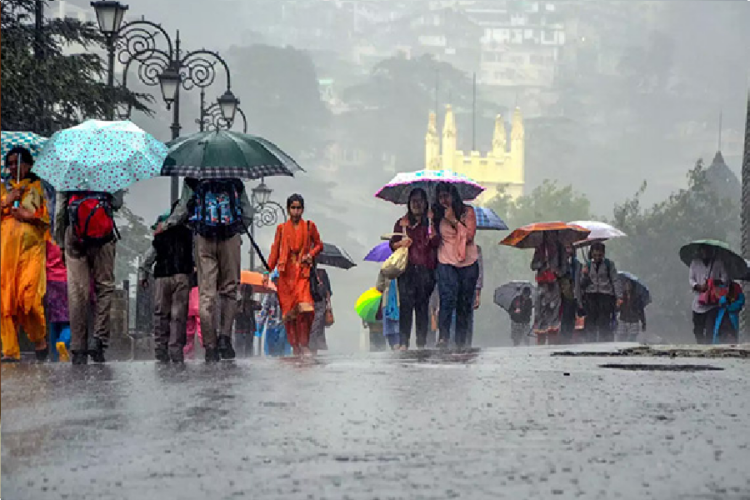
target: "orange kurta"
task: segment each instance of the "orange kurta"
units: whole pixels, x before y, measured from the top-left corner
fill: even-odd
[[[46,338],[46,324],[44,316],[43,299],[46,292],[46,240],[48,236],[49,216],[40,180],[23,179],[19,184],[11,180],[11,188],[19,188],[23,190],[20,206],[34,212],[35,216],[42,224],[34,224],[18,221],[11,213],[10,209],[3,209],[0,221],[0,323],[4,356],[18,359],[20,355],[18,340],[18,326],[22,326],[31,341],[36,343]],[[0,196],[4,199],[9,193],[4,182],[0,188]]]
[[[277,288],[280,304],[285,323],[291,320],[301,313],[313,313],[314,305],[310,290],[309,282],[311,266],[307,264],[302,264],[301,260],[306,254],[310,254],[314,259],[323,249],[323,245],[315,223],[302,220],[296,226],[291,220],[278,226],[269,260],[270,269],[278,269],[279,277]]]

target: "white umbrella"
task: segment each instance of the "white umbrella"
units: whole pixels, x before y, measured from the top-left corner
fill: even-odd
[[[575,246],[586,246],[598,241],[603,241],[628,236],[624,232],[607,223],[595,221],[575,221],[569,223],[571,224],[581,226],[591,231],[587,239],[576,243]]]

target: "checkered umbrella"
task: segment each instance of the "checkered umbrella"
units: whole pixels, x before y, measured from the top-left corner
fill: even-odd
[[[23,147],[29,150],[35,159],[44,144],[48,139],[33,132],[13,131],[2,131],[0,134],[0,140],[1,150],[0,155],[2,158],[3,163],[0,169],[5,175],[7,171],[4,161],[6,154],[15,147]]]
[[[505,222],[491,209],[485,207],[473,206],[475,212],[477,227],[478,230],[508,230],[509,228]]]
[[[219,131],[201,132],[188,136],[178,138],[168,143],[169,151],[161,172],[162,176],[182,176],[200,179],[223,178],[256,179],[273,176],[293,176],[294,172],[304,171],[292,158],[271,142],[259,137],[230,131],[220,130]]]

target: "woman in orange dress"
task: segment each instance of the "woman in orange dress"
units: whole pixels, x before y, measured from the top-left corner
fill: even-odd
[[[5,162],[11,174],[7,186],[4,182],[0,188],[2,211],[0,229],[0,273],[2,277],[0,291],[0,326],[2,342],[2,362],[15,362],[21,359],[18,338],[18,328],[22,327],[29,339],[35,346],[37,360],[44,361],[48,355],[47,335],[43,301],[46,291],[46,243],[50,221],[41,181],[31,170],[34,161],[31,154],[26,148],[14,148],[6,155]]]
[[[310,278],[312,266],[315,258],[324,248],[316,225],[312,222],[303,220],[304,200],[300,194],[294,194],[287,199],[287,208],[290,219],[277,227],[275,238],[268,262],[271,270],[277,269],[279,274],[277,290],[288,340],[296,355],[303,354],[307,356],[311,354],[309,347],[309,336],[314,316],[314,303],[310,289]]]

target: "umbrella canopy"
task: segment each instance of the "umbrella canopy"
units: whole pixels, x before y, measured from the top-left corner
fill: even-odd
[[[544,234],[550,232],[555,232],[560,240],[564,245],[571,244],[586,239],[590,233],[589,229],[562,222],[546,222],[544,223],[535,223],[524,226],[513,231],[510,235],[499,243],[503,245],[519,248],[535,248],[542,244],[544,238]]]
[[[746,264],[748,267],[748,272],[744,277],[740,278],[743,281],[750,281],[750,260],[746,260]]]
[[[131,122],[127,121],[114,122],[94,120],[88,120],[80,125],[57,132],[46,142],[32,171],[51,184],[56,191],[95,191],[113,193],[129,186],[138,181],[158,176],[167,153],[167,147]]]
[[[224,130],[202,132],[175,139],[167,143],[169,151],[160,174],[166,176],[182,176],[200,179],[223,178],[256,179],[273,176],[290,176],[303,170],[293,159],[274,144],[260,137]]]
[[[376,321],[377,312],[380,306],[382,297],[382,293],[373,288],[371,288],[362,294],[358,299],[355,305],[355,309],[359,317],[363,319],[365,322],[372,323]]]
[[[591,243],[605,241],[611,239],[628,236],[624,232],[607,223],[595,221],[574,221],[569,223],[569,224],[585,228],[591,231],[588,237],[584,240],[577,242],[576,246],[590,245]]]
[[[644,306],[649,305],[652,301],[650,291],[646,285],[636,276],[631,273],[624,271],[618,272],[618,277],[624,285],[625,281],[629,281],[633,283],[635,288],[634,289],[636,294],[642,298]]]
[[[381,263],[386,261],[393,253],[390,247],[390,241],[384,241],[374,247],[370,251],[364,259],[366,261],[373,262],[377,262]]]
[[[0,156],[2,156],[3,168],[5,168],[4,161],[6,154],[15,147],[23,147],[29,150],[35,159],[48,139],[47,138],[32,132],[12,131],[2,131],[0,134],[0,143],[1,149]]]
[[[270,281],[264,286],[264,275],[257,272],[246,270],[241,270],[240,284],[251,285],[254,293],[267,294],[276,292],[276,286]]]
[[[322,251],[316,259],[316,264],[345,269],[349,269],[356,266],[356,264],[346,251],[340,247],[334,244],[324,243],[324,247]]]
[[[529,281],[521,280],[516,280],[505,284],[495,289],[493,300],[495,304],[507,311],[509,311],[512,301],[517,295],[521,294],[524,288],[529,288],[532,292],[531,298],[534,299],[536,291],[536,286]]]
[[[717,240],[696,240],[682,247],[679,252],[680,258],[689,267],[693,260],[699,257],[699,249],[703,246],[713,248],[715,252],[715,259],[722,261],[730,279],[742,279],[747,276],[750,272],[747,261],[731,249],[727,243]]]
[[[417,187],[426,190],[430,202],[435,199],[436,186],[443,181],[455,185],[462,199],[467,201],[475,199],[485,188],[465,176],[448,170],[422,170],[420,171],[399,173],[387,184],[378,191],[375,196],[384,200],[397,204],[407,204],[410,192]]]
[[[499,217],[495,211],[489,208],[477,206],[473,206],[475,211],[477,226],[477,230],[508,230],[509,228],[505,222]]]

